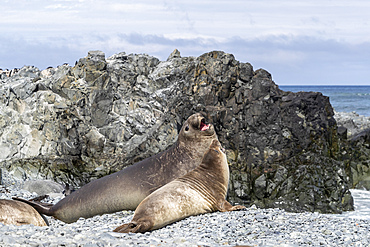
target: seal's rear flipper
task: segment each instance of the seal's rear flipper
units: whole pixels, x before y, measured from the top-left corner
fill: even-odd
[[[229,211],[233,211],[247,208],[245,206],[239,205],[232,206],[228,201],[224,200],[222,200],[222,202],[221,200],[217,206],[219,211],[224,212]]]
[[[24,199],[15,197],[12,197],[13,200],[15,200],[23,202],[28,204],[32,206],[35,210],[41,214],[46,214],[44,215],[52,216],[51,209],[53,205],[53,204],[38,202],[40,201],[31,201],[34,199],[28,200]]]
[[[49,197],[49,195],[41,195],[43,196],[39,196],[31,199],[29,201],[35,202],[39,202],[41,204],[46,204],[48,203],[44,203],[40,202],[44,199],[50,198]]]

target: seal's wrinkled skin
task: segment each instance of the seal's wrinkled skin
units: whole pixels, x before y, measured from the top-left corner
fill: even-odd
[[[47,226],[48,224],[47,220],[43,217],[31,206],[23,202],[17,201],[12,200],[0,199],[0,223],[7,225],[18,225],[16,226],[32,224],[36,226]]]
[[[142,201],[136,210],[132,221],[117,228],[113,231],[122,233],[137,232],[144,232],[151,231],[185,218],[189,216],[218,211],[224,212],[246,208],[242,205],[233,206],[225,200],[226,196],[229,178],[229,171],[226,156],[217,140],[213,140],[200,165],[195,169],[184,176],[177,179],[162,187],[155,191]]]
[[[39,204],[18,198],[12,198],[26,202],[33,206],[40,213],[54,217],[67,223],[77,221],[80,217],[87,218],[107,213],[112,213],[123,210],[134,210],[144,198],[157,189],[175,179],[184,175],[199,165],[212,140],[218,139],[212,124],[207,124],[202,114],[198,113],[189,117],[185,122],[180,131],[177,142],[165,151],[127,167],[120,171],[93,181],[85,185],[60,201],[52,207],[46,207]]]

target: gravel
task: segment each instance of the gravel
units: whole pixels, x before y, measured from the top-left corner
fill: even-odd
[[[143,234],[123,234],[111,232],[113,229],[122,224],[131,221],[134,211],[125,211],[112,214],[108,214],[87,219],[80,219],[75,223],[67,224],[49,217],[50,226],[44,227],[38,227],[31,225],[17,226],[0,224],[0,246],[131,246],[233,246],[240,245],[263,246],[317,246],[321,245],[328,246],[370,246],[370,220],[337,217],[333,215],[326,215],[315,213],[289,213],[279,209],[259,209],[253,206],[245,210],[232,212],[219,212],[191,217],[167,226],[155,231]],[[38,195],[21,189],[22,181],[16,179],[3,170],[3,184],[0,188],[0,199],[9,199],[13,196],[31,198]],[[49,201],[55,204],[63,196],[56,194]]]

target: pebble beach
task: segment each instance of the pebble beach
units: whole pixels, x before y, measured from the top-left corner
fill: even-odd
[[[315,213],[291,213],[278,209],[259,209],[253,206],[244,210],[224,213],[219,212],[191,217],[167,226],[161,229],[143,234],[124,234],[111,232],[118,226],[130,221],[133,216],[134,211],[126,211],[98,216],[88,219],[79,219],[76,223],[67,224],[47,216],[50,225],[46,227],[38,227],[31,225],[17,226],[0,224],[0,246],[235,246],[239,245],[258,246],[370,246],[370,218],[348,217],[344,215],[327,215]],[[22,181],[16,179],[8,173],[3,171],[3,184],[0,188],[0,199],[10,199],[14,196],[25,198],[30,198],[38,196],[22,189]],[[56,203],[62,196],[54,195],[49,202]]]

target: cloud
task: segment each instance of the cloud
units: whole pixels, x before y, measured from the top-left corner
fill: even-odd
[[[221,50],[233,54],[240,62],[249,62],[257,69],[262,67],[268,70],[278,84],[331,84],[360,84],[367,83],[370,76],[368,68],[370,58],[363,54],[370,54],[370,43],[353,44],[332,39],[322,39],[305,36],[272,35],[261,38],[246,39],[238,36],[217,40],[212,37],[200,36],[191,36],[185,37],[132,33],[127,34],[123,33],[108,36],[93,34],[88,36],[82,35],[76,35],[60,38],[56,37],[47,39],[41,42],[33,40],[21,39],[13,39],[0,36],[1,41],[0,48],[0,68],[22,67],[24,65],[34,65],[42,69],[51,66],[55,67],[66,62],[73,65],[76,60],[85,56],[89,50],[102,50],[108,56],[124,51],[128,53],[145,53],[157,57],[161,60],[166,60],[169,54],[175,49],[179,49],[182,56],[197,56],[213,50]]]
[[[250,61],[255,68],[262,67],[270,71],[278,84],[364,84],[368,85],[369,81],[370,72],[367,67],[370,62],[370,57],[363,54],[370,54],[370,42],[366,42],[359,44],[354,44],[347,42],[342,42],[332,39],[322,39],[305,36],[282,36],[270,36],[263,39],[253,39],[249,40],[241,39],[233,39],[224,44],[228,51],[235,54],[236,58],[243,61]]]
[[[368,82],[370,75],[368,70],[370,45],[370,33],[363,31],[369,29],[370,22],[368,16],[370,9],[370,2],[359,0],[350,1],[342,0],[305,1],[285,0],[278,1],[268,0],[255,1],[249,0],[218,1],[204,0],[172,1],[166,0],[158,1],[138,0],[134,2],[91,0],[54,0],[50,1],[38,0],[34,1],[20,0],[6,2],[2,7],[0,18],[0,68],[20,67],[26,64],[31,64],[41,68],[60,65],[66,62],[72,64],[81,57],[85,57],[89,50],[103,50],[107,56],[123,51],[130,53],[146,53],[165,60],[172,51],[177,48],[181,51],[182,56],[197,56],[212,50],[221,50],[234,54],[237,60],[251,63],[256,68],[262,67],[270,71],[277,82],[286,84],[297,83],[352,83],[353,78],[358,82]]]
[[[258,1],[167,1],[159,1],[155,2],[144,0],[128,3],[116,0],[106,1],[97,0],[83,1],[44,1],[40,0],[34,1],[18,0],[20,1],[10,1],[2,6],[1,24],[8,24],[1,28],[18,32],[28,32],[28,35],[38,35],[47,36],[51,29],[61,30],[65,34],[73,34],[97,32],[101,34],[123,32],[127,33],[140,32],[146,34],[166,35],[176,33],[190,33],[200,35],[215,36],[220,38],[238,36],[244,38],[283,34],[301,36],[305,35],[347,40],[361,42],[368,40],[370,35],[362,31],[369,28],[368,13],[370,9],[370,3],[356,0],[349,2],[344,0],[332,1],[305,1],[307,2],[289,0],[277,1],[268,0]],[[38,33],[31,34],[30,28]]]
[[[69,9],[69,7],[65,5],[59,4],[55,4],[51,5],[45,6],[45,9]]]
[[[0,36],[1,41],[0,46],[0,68],[5,69],[19,68],[28,65],[32,65],[42,69],[44,69],[50,66],[55,67],[64,63],[70,63],[72,66],[77,59],[86,55],[86,53],[64,44],[57,44],[54,42],[44,41],[46,42],[36,42],[33,40],[29,40],[21,38],[12,38]]]

